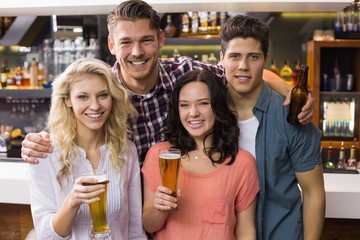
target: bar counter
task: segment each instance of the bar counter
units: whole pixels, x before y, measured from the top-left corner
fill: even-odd
[[[326,218],[341,218],[360,219],[360,207],[358,207],[360,203],[360,174],[354,174],[324,173],[324,178],[326,194]],[[19,158],[0,158],[0,193],[0,203],[23,204],[30,204],[28,177],[28,164],[23,162],[23,160]]]
[[[326,217],[322,239],[337,239],[335,237],[342,237],[338,239],[360,239],[360,228],[357,227],[360,221],[360,174],[324,173],[324,178],[326,194]],[[29,209],[30,199],[28,177],[28,169],[29,165],[18,158],[0,158],[0,205],[2,209],[0,209],[0,219],[10,212],[4,208],[13,209],[17,206],[22,210],[15,213],[17,214],[27,215],[26,219],[31,219],[30,208]],[[29,226],[31,227],[33,223],[25,223],[27,229],[20,232],[28,231]],[[24,223],[20,223],[20,228],[23,228]],[[344,227],[351,230],[344,232]],[[0,228],[0,239],[3,234]]]

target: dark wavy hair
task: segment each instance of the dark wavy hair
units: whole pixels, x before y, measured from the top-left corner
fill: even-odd
[[[213,164],[218,163],[223,163],[229,156],[232,159],[226,164],[231,165],[235,160],[238,149],[239,133],[236,116],[229,110],[226,100],[226,88],[219,77],[206,69],[198,70],[190,71],[180,77],[175,84],[173,92],[170,98],[167,121],[164,134],[167,140],[177,148],[181,150],[183,155],[188,154],[189,151],[195,150],[196,144],[194,139],[186,130],[181,123],[179,113],[179,94],[182,87],[191,82],[202,82],[207,85],[210,93],[211,102],[211,106],[215,116],[215,124],[212,132],[207,135],[204,140],[211,135],[213,135],[213,142],[211,146],[204,149],[205,154],[210,158]],[[220,157],[214,157],[220,152]]]

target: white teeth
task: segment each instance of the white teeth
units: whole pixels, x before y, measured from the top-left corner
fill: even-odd
[[[92,118],[97,118],[101,116],[103,114],[101,113],[97,114],[85,114],[89,117]]]
[[[132,64],[136,65],[140,65],[145,63],[145,61],[140,61],[134,62],[133,60]]]
[[[198,120],[194,121],[189,121],[190,124],[199,124],[203,122],[202,120]]]

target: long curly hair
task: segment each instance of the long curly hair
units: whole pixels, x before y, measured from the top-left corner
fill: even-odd
[[[71,84],[87,75],[91,76],[95,75],[106,81],[112,100],[112,108],[108,118],[104,124],[103,129],[105,133],[105,144],[110,148],[110,161],[113,167],[121,171],[125,160],[120,157],[120,152],[128,150],[127,137],[130,131],[127,122],[128,117],[136,115],[136,111],[131,103],[127,92],[118,82],[116,77],[111,71],[109,66],[100,60],[89,58],[84,58],[74,62],[60,75],[53,81],[52,88],[51,104],[47,126],[51,134],[51,139],[59,144],[61,148],[61,153],[60,158],[62,166],[56,178],[60,182],[60,177],[71,171],[72,164],[72,160],[79,156],[75,142],[77,131],[76,119],[73,110],[67,106],[65,102],[70,96]]]
[[[164,133],[167,140],[177,148],[181,150],[183,155],[195,149],[196,145],[194,138],[188,133],[181,123],[179,113],[179,94],[182,87],[191,82],[202,82],[207,85],[210,93],[211,102],[211,106],[216,119],[213,129],[204,139],[204,144],[206,138],[212,136],[213,140],[212,145],[204,149],[205,154],[209,157],[213,164],[218,163],[223,163],[228,157],[232,157],[227,164],[229,165],[233,163],[238,152],[239,130],[237,123],[237,117],[229,110],[226,100],[226,89],[220,78],[216,75],[205,69],[200,70],[196,70],[190,71],[180,77],[175,84],[169,103],[167,122]],[[220,157],[216,156],[220,153]]]

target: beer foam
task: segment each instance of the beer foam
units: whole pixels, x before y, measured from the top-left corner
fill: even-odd
[[[95,176],[91,176],[96,179],[97,179],[97,181],[98,183],[103,182],[105,182],[107,179],[106,175],[93,175]]]
[[[172,159],[177,159],[181,158],[181,155],[176,153],[163,153],[158,157],[165,159],[169,159],[174,160]]]

